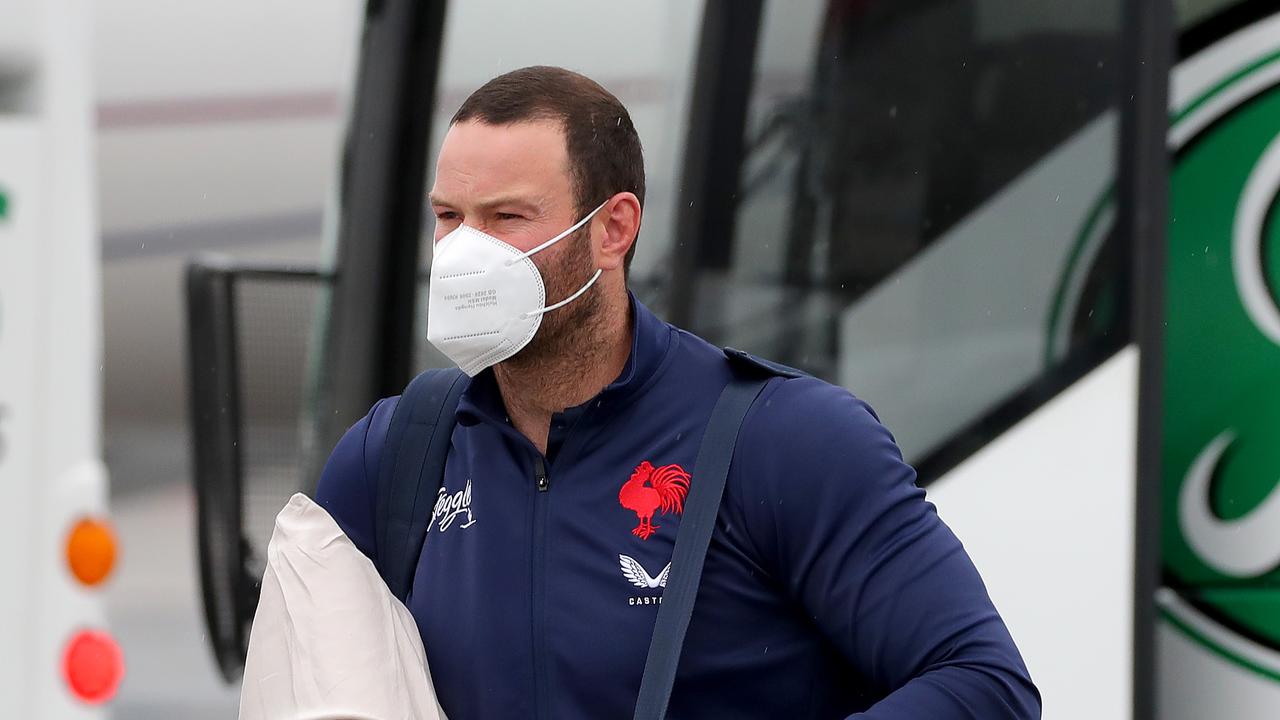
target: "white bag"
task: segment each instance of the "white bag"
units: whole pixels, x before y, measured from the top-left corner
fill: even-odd
[[[409,610],[391,594],[370,560],[361,553],[324,509],[299,492],[279,513],[269,546],[260,599],[251,631],[239,712],[239,720],[444,720],[445,716],[437,701],[417,626]]]

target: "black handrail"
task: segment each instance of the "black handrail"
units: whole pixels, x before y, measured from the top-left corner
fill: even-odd
[[[331,282],[334,275],[317,269],[283,264],[239,263],[215,256],[205,256],[188,264],[186,276],[190,422],[201,590],[206,628],[221,676],[233,683],[242,673],[251,622],[256,608],[260,581],[245,528],[245,464],[240,350],[237,329],[238,285],[244,280],[288,282]]]
[[[242,496],[243,458],[240,439],[241,418],[236,339],[234,329],[235,308],[234,271],[218,260],[191,263],[187,268],[188,356],[191,434],[201,588],[206,626],[220,672],[228,682],[234,681],[242,670],[247,641],[243,588],[245,552],[243,542],[226,542],[225,538],[240,538],[243,513]]]

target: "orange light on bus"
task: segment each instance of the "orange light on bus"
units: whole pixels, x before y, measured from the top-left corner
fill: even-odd
[[[109,575],[114,565],[116,556],[116,542],[114,534],[109,525],[102,521],[90,518],[83,518],[74,525],[68,537],[66,548],[67,560],[72,573],[81,583],[90,586],[98,585]]]
[[[100,704],[112,698],[116,692],[124,673],[123,655],[118,645],[107,632],[92,630],[84,630],[76,633],[66,647],[63,658],[63,676],[73,694],[81,701],[91,704]]]

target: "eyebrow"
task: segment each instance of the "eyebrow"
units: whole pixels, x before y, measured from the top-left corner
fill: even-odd
[[[502,206],[514,206],[538,212],[542,212],[542,207],[532,200],[518,196],[510,195],[508,196],[499,196],[481,201],[477,206],[482,210],[489,210]],[[433,205],[455,206],[457,205],[446,198],[430,193],[429,200]]]

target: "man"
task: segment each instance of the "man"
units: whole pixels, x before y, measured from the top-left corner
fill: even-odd
[[[440,152],[431,201],[437,220],[428,338],[472,376],[461,398],[444,480],[408,600],[426,646],[441,704],[450,718],[623,718],[632,713],[695,460],[710,411],[734,370],[724,351],[658,319],[628,293],[625,277],[641,221],[644,192],[642,149],[627,112],[614,96],[581,74],[535,66],[500,76],[473,93],[454,116]],[[1002,621],[959,542],[937,517],[888,433],[868,406],[843,389],[809,377],[776,377],[767,385],[743,423],[671,699],[669,718],[716,717],[1039,718],[1040,698]],[[382,445],[397,398],[382,400],[344,436],[323,472],[317,497],[361,550],[375,559],[374,496]],[[450,289],[488,273],[505,273],[491,291]]]

